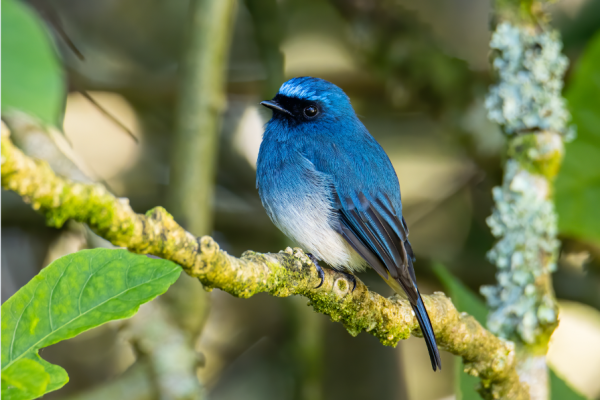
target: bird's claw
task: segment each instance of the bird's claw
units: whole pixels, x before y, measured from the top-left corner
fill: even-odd
[[[355,289],[357,284],[356,277],[353,275],[349,273],[343,271],[339,271],[343,274],[344,274],[348,281],[349,280],[352,284],[353,282],[353,287],[351,291],[351,294]]]
[[[319,288],[323,285],[325,276],[322,267],[319,265],[318,260],[313,254],[309,253],[306,254],[316,267],[320,279],[320,283],[315,287],[315,289]],[[346,277],[347,280],[353,284],[353,286],[351,291],[352,293],[355,289],[357,284],[356,277],[353,275],[349,273],[343,271],[339,271]]]
[[[315,289],[319,288],[323,285],[325,277],[324,272],[321,266],[319,265],[318,260],[313,254],[309,253],[306,254],[316,267],[320,280],[319,286],[318,284],[315,288]]]

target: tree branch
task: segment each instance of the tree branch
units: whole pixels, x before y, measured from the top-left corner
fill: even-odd
[[[222,112],[226,104],[227,58],[229,50],[233,23],[237,2],[233,0],[195,0],[190,2],[190,20],[186,50],[180,64],[181,71],[175,129],[172,141],[173,145],[171,156],[171,188],[168,200],[168,205],[185,227],[196,234],[210,233],[212,226],[212,216],[219,132]]]
[[[176,262],[190,275],[199,279],[207,289],[217,288],[244,299],[262,291],[280,297],[301,295],[309,299],[309,303],[316,311],[329,315],[333,321],[341,322],[354,337],[364,330],[377,337],[384,345],[393,346],[412,335],[422,336],[408,301],[397,297],[385,298],[371,291],[359,280],[353,293],[343,274],[326,268],[324,285],[316,289],[319,279],[315,266],[300,249],[287,249],[283,252],[264,254],[248,251],[238,259],[221,250],[211,237],[196,238],[177,224],[169,213],[160,206],[143,215],[134,213],[126,199],[115,198],[103,185],[78,183],[56,176],[46,163],[29,158],[11,143],[8,130],[2,132],[2,187],[16,192],[46,216],[48,225],[59,227],[69,219],[85,222],[97,233],[114,244],[142,254],[151,254]],[[498,338],[482,327],[473,317],[457,311],[450,299],[439,291],[430,296],[423,296],[440,348],[462,357],[468,372],[481,378],[480,392],[484,398],[529,399],[527,386],[520,383],[515,367],[515,353],[513,344]]]
[[[561,53],[562,43],[559,33],[546,25],[548,19],[543,6],[544,1],[498,1],[495,5],[495,18],[497,22],[490,44],[493,54],[492,65],[497,75],[497,82],[490,89],[485,102],[489,119],[501,126],[508,139],[508,151],[502,186],[495,187],[492,191],[495,203],[493,214],[486,220],[493,235],[499,239],[487,256],[497,267],[497,284],[481,288],[490,309],[487,325],[497,336],[514,340],[518,348],[518,367],[520,378],[530,386],[530,397],[535,400],[550,399],[550,388],[546,357],[551,336],[558,324],[558,305],[554,293],[551,274],[555,271],[560,245],[557,235],[557,216],[552,198],[554,179],[559,170],[564,151],[563,142],[574,138],[574,129],[569,126],[570,114],[561,95],[564,74],[569,60]]]

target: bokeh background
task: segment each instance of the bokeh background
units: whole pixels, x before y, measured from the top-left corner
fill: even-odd
[[[363,0],[248,0],[238,1],[227,70],[227,100],[220,133],[212,235],[225,250],[238,257],[245,249],[273,253],[293,244],[271,224],[261,205],[255,186],[255,165],[264,124],[271,114],[257,104],[274,96],[280,84],[290,77],[308,75],[329,79],[346,91],[362,121],[389,154],[399,178],[421,292],[429,293],[443,288],[431,270],[434,263],[441,263],[476,293],[481,285],[493,283],[495,269],[485,258],[494,241],[485,222],[492,209],[491,187],[500,184],[505,141],[499,129],[487,120],[483,100],[493,77],[489,65],[491,2],[478,0],[369,1]],[[190,4],[187,0],[37,0],[29,2],[49,31],[64,66],[68,88],[63,128],[65,136],[94,179],[104,182],[116,195],[129,198],[133,208],[140,214],[157,205],[168,206],[173,163],[177,156],[171,149],[181,75],[178,66],[185,50]],[[432,373],[423,341],[412,338],[388,349],[366,333],[351,338],[342,325],[312,311],[301,298],[274,298],[263,294],[242,300],[216,290],[178,302],[181,314],[197,323],[198,375],[210,399],[454,399],[454,356],[442,353],[443,372]],[[561,307],[560,325],[553,337],[548,360],[557,372],[588,397],[600,399],[600,235],[600,211],[584,216],[590,228],[582,233],[569,226],[561,231],[562,251],[554,283]],[[84,247],[107,245],[74,223],[58,230],[45,227],[44,219],[12,193],[2,191],[2,302],[57,257]],[[41,356],[66,368],[72,381],[62,389],[46,396],[50,399],[76,398],[89,399],[94,390],[117,378],[135,362],[135,353],[117,325],[109,324],[42,351]],[[549,7],[553,25],[561,31],[571,66],[565,79],[567,91],[579,58],[600,31],[600,0],[563,0]],[[390,296],[390,289],[372,272],[359,277],[377,292]],[[600,190],[600,157],[583,168],[596,173],[584,184]],[[203,291],[199,283],[182,276],[184,282],[168,291]],[[62,32],[73,42],[83,61],[64,39]],[[600,150],[600,135],[596,129],[596,144]],[[133,142],[127,129],[140,139]],[[572,213],[573,203],[563,208]],[[94,103],[80,92],[88,92]]]

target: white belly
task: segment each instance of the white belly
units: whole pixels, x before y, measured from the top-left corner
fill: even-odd
[[[284,234],[296,242],[307,252],[311,253],[319,259],[324,261],[335,269],[342,270],[346,269],[352,272],[359,272],[365,269],[366,263],[358,253],[347,243],[345,239],[332,228],[332,224],[336,223],[335,218],[328,195],[322,191],[316,190],[309,193],[280,192],[269,201],[263,201],[268,213],[275,224]]]
[[[268,214],[276,226],[291,239],[298,243],[303,249],[338,270],[346,269],[352,272],[364,270],[367,264],[334,228],[339,224],[337,213],[332,209],[331,194],[333,184],[328,176],[317,171],[312,163],[299,153],[280,153],[272,142],[262,143],[261,152],[265,151],[270,152],[271,158],[267,164],[259,154],[258,172],[259,192],[263,204]]]

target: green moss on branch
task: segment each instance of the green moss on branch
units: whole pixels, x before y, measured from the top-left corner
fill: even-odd
[[[262,291],[279,297],[301,295],[309,299],[310,304],[316,311],[329,315],[333,321],[341,322],[354,337],[364,330],[375,336],[385,345],[392,346],[411,335],[422,336],[409,303],[401,298],[385,298],[370,290],[359,280],[353,293],[343,274],[326,269],[324,284],[317,289],[319,277],[314,265],[300,249],[287,249],[283,252],[264,254],[248,251],[238,259],[221,250],[216,242],[208,236],[196,238],[177,224],[169,213],[161,207],[154,208],[145,215],[135,214],[126,199],[117,199],[101,185],[76,183],[56,176],[46,163],[29,158],[13,145],[6,130],[2,135],[2,187],[16,192],[46,217],[49,225],[59,227],[69,219],[87,223],[94,231],[114,244],[142,254],[151,254],[176,262],[190,275],[197,278],[208,288],[217,288],[244,299]],[[529,399],[527,387],[520,383],[515,367],[515,352],[512,343],[501,340],[486,330],[471,316],[458,312],[448,297],[439,292],[429,296],[423,296],[440,348],[462,357],[470,374],[480,377],[482,383],[480,391],[485,398]]]

